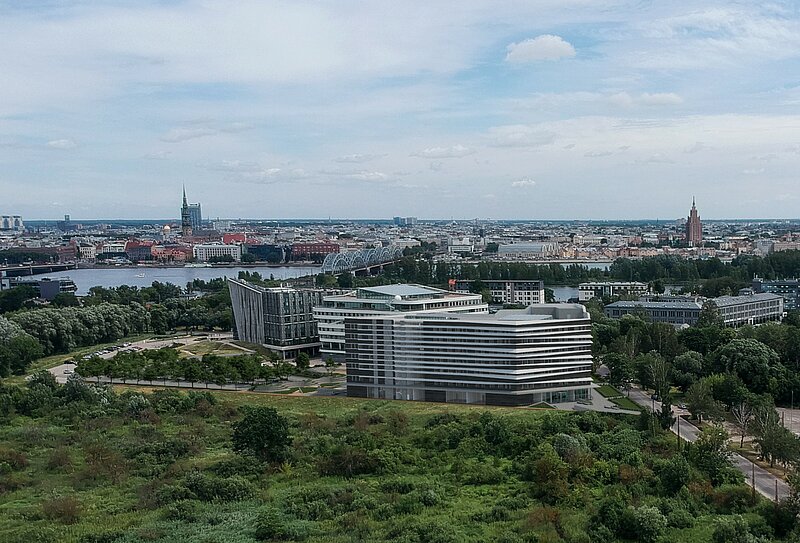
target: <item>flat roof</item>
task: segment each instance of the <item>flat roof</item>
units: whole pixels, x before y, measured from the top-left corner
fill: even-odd
[[[445,294],[449,292],[440,289],[414,284],[394,284],[372,287],[364,287],[357,289],[361,291],[366,291],[388,296],[429,296]]]

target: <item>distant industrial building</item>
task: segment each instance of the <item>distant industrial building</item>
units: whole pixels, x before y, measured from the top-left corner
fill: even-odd
[[[523,305],[541,304],[545,303],[545,287],[543,282],[539,280],[481,280],[481,282],[491,293],[492,303],[504,304]],[[454,287],[455,292],[466,294],[471,293],[475,282],[464,280],[456,280]]]
[[[318,262],[322,262],[328,254],[338,254],[340,251],[340,247],[337,243],[323,242],[304,242],[291,244],[291,259],[297,261],[301,261],[305,260]]]
[[[765,293],[753,293],[749,293],[737,296],[725,296],[714,298],[671,296],[664,297],[661,301],[646,300],[634,301],[620,301],[606,305],[604,310],[606,317],[619,318],[629,314],[640,315],[654,322],[662,322],[678,326],[685,325],[693,326],[697,323],[704,305],[709,302],[713,303],[717,308],[725,326],[732,327],[759,324],[771,321],[780,321],[784,313],[784,302],[782,296]]]
[[[518,406],[542,402],[555,403],[586,399],[590,396],[592,357],[591,321],[584,307],[577,304],[547,304],[531,306],[524,310],[504,310],[494,314],[410,313],[403,314],[387,313],[348,318],[344,321],[348,396],[387,399]]]
[[[401,217],[397,216],[393,218],[394,225],[399,226],[415,226],[418,221],[417,217]]]
[[[529,243],[519,243],[500,245],[498,249],[498,258],[504,259],[521,260],[541,259],[551,257],[557,257],[561,254],[558,242],[531,242]]]
[[[320,344],[317,328],[317,323],[313,317],[312,307],[321,303],[324,291],[320,290],[299,290],[284,287],[272,288],[261,287],[242,280],[228,279],[234,319],[234,331],[237,339],[251,343],[261,344],[287,358],[294,358],[301,352],[317,354]]]
[[[595,298],[618,296],[639,296],[648,292],[649,288],[646,283],[636,282],[588,282],[579,284],[579,302],[585,302]]]
[[[24,224],[21,216],[17,215],[0,215],[0,230],[7,230],[20,231],[24,230]]]
[[[752,281],[752,288],[755,293],[769,293],[781,296],[784,300],[784,308],[787,310],[795,310],[800,308],[800,280],[796,279],[770,280],[766,280],[756,277]]]
[[[343,360],[345,355],[345,341],[344,320],[348,317],[354,317],[423,311],[441,313],[488,313],[488,305],[483,302],[480,294],[462,294],[414,284],[398,284],[374,287],[361,288],[343,295],[325,296],[320,304],[313,309],[314,317],[317,321],[323,357],[330,356],[339,361]]]
[[[229,245],[218,243],[211,243],[207,244],[196,244],[193,248],[193,257],[199,262],[206,262],[230,256],[233,260],[237,262],[241,261],[242,249],[241,245]]]
[[[77,290],[77,285],[69,278],[62,278],[54,279],[46,277],[37,279],[25,278],[12,278],[8,280],[8,286],[12,288],[19,286],[29,286],[33,288],[37,296],[45,300],[52,301],[58,294],[63,293],[74,294]]]

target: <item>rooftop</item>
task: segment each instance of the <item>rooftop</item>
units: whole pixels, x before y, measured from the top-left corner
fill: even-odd
[[[414,284],[395,284],[380,286],[359,288],[359,297],[363,297],[362,293],[375,295],[389,297],[401,296],[403,298],[412,298],[440,296],[447,293],[447,291],[435,288]]]

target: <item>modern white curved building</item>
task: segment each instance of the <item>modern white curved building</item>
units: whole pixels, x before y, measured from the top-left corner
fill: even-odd
[[[523,310],[501,311],[495,314],[387,314],[345,318],[345,334],[348,396],[376,398],[499,405],[529,405],[541,402],[556,403],[589,398],[591,384],[592,342],[590,317],[583,306],[576,304],[539,304]]]
[[[421,311],[439,313],[488,313],[488,305],[483,302],[480,294],[463,294],[415,284],[396,284],[361,288],[343,295],[325,296],[321,304],[314,306],[313,315],[317,322],[321,346],[320,351],[323,358],[331,357],[338,361],[344,361],[345,353],[345,331],[344,322],[346,318],[355,317],[405,313]]]

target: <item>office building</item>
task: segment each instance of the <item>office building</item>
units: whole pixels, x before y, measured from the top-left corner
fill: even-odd
[[[202,218],[201,203],[193,203],[188,206],[189,218],[190,224],[194,233],[203,229],[202,222]]]
[[[320,344],[317,328],[317,323],[313,317],[312,308],[322,302],[323,290],[299,290],[284,287],[266,288],[255,285],[242,280],[228,279],[234,320],[234,332],[237,339],[251,343],[261,344],[287,358],[293,358],[303,351],[313,355],[318,352]]]
[[[438,313],[488,313],[488,305],[483,302],[480,294],[462,294],[414,284],[399,284],[364,288],[341,295],[329,296],[324,297],[321,304],[314,308],[314,318],[317,320],[321,345],[320,352],[324,358],[331,357],[338,361],[343,361],[345,354],[344,320],[348,317],[365,316],[423,311]]]
[[[214,260],[221,260],[230,257],[236,262],[241,261],[242,249],[241,245],[228,245],[220,243],[210,243],[208,244],[196,244],[193,248],[193,257],[199,262],[206,262]]]
[[[69,277],[55,279],[46,277],[41,279],[21,278],[13,278],[9,279],[9,286],[13,288],[17,286],[29,286],[33,288],[39,298],[46,300],[51,301],[60,293],[74,294],[77,290],[76,284]]]
[[[418,221],[417,217],[401,217],[397,216],[393,218],[394,225],[399,226],[416,226]]]
[[[752,281],[752,288],[755,293],[769,293],[779,295],[784,298],[784,309],[789,310],[796,310],[800,308],[800,280],[796,279],[772,280],[766,280],[756,277]]]
[[[540,402],[555,403],[584,399],[590,396],[592,358],[591,351],[592,341],[590,316],[583,306],[576,304],[546,304],[528,307],[524,310],[504,310],[494,314],[391,313],[345,318],[347,394],[352,397],[518,406],[535,404]]]
[[[713,303],[717,308],[725,326],[732,327],[760,324],[765,322],[782,320],[784,310],[783,298],[779,295],[766,293],[755,293],[751,291],[737,296],[725,296],[714,298],[675,296],[662,297],[660,301],[646,299],[638,301],[621,301],[606,305],[604,310],[607,317],[620,318],[628,314],[639,315],[653,322],[661,322],[679,326],[696,324],[704,305],[708,302]]]
[[[539,242],[537,243],[531,242],[529,243],[519,243],[500,245],[498,249],[498,258],[502,259],[517,260],[539,259],[551,257],[558,257],[560,253],[559,245],[555,242]]]
[[[21,216],[15,215],[0,215],[0,230],[7,230],[20,231],[24,230],[24,224]]]
[[[703,234],[702,231],[702,224],[695,205],[695,200],[693,197],[692,207],[686,223],[686,233],[685,238],[688,245],[693,247],[702,245]]]
[[[597,298],[619,296],[639,296],[648,292],[649,288],[647,284],[639,282],[587,282],[579,284],[579,302],[585,302],[593,298]]]
[[[291,259],[297,261],[309,261],[322,262],[328,254],[335,254],[340,252],[340,247],[337,243],[323,242],[303,242],[301,243],[295,243],[291,245]]]
[[[544,283],[539,280],[481,280],[480,282],[491,292],[492,303],[503,304],[524,305],[541,304],[545,303],[545,290]],[[466,294],[472,292],[475,282],[463,280],[456,280],[454,287],[455,292]]]

